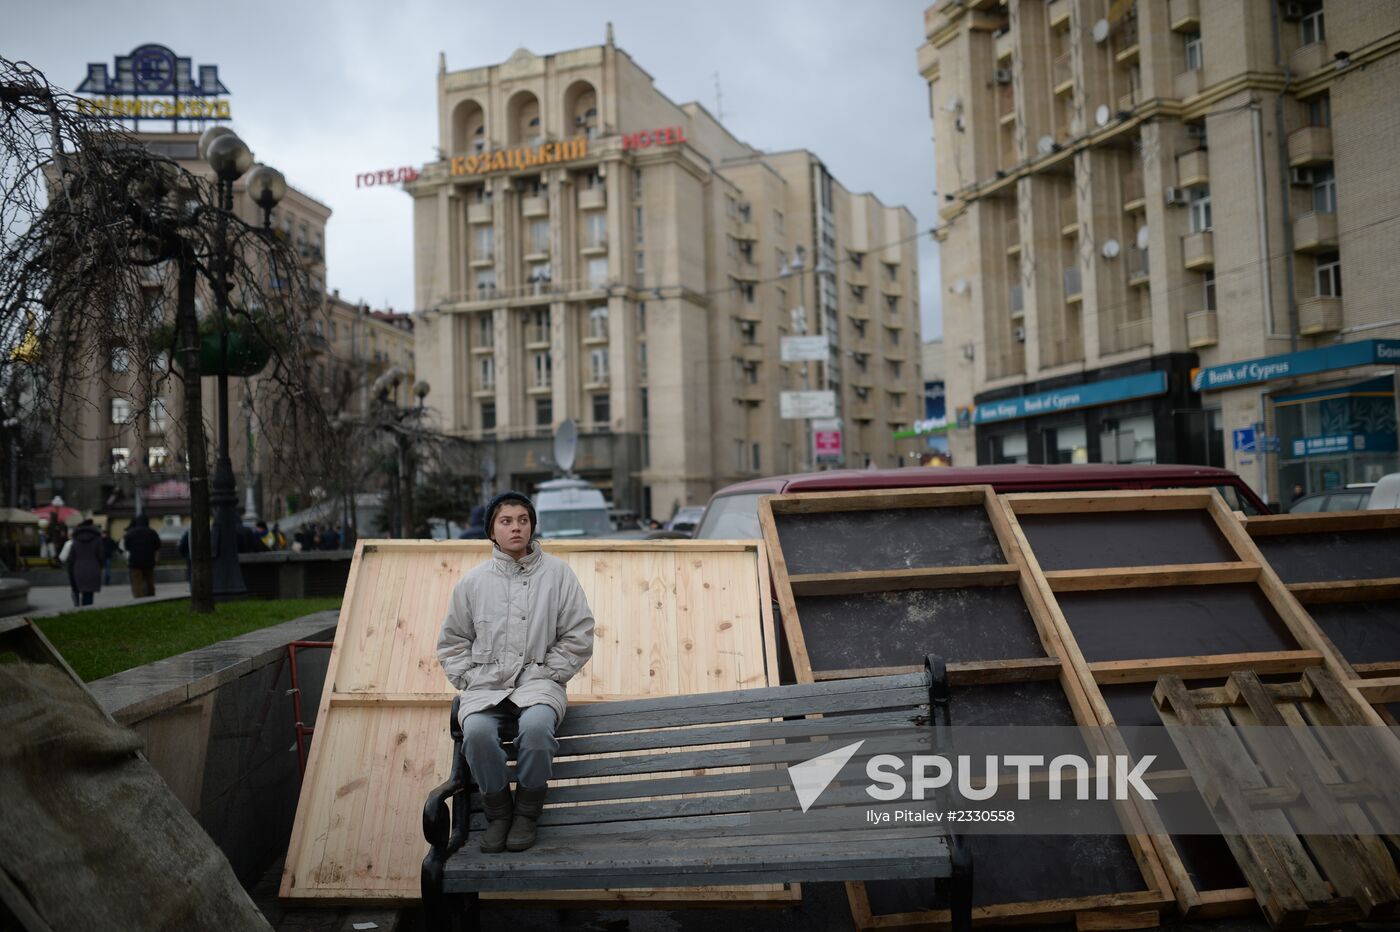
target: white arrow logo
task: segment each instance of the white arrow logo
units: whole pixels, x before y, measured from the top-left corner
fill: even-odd
[[[864,743],[863,739],[804,762],[790,766],[787,771],[804,814]]]

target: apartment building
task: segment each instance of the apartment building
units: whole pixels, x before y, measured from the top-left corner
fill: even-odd
[[[942,0],[927,9],[918,69],[929,84],[935,142],[949,399],[971,428],[953,431],[954,460],[985,462],[1190,462],[1233,467],[1269,500],[1287,504],[1295,494],[1376,477],[1397,468],[1395,364],[1400,358],[1400,315],[1393,297],[1400,287],[1399,114],[1391,91],[1400,77],[1400,19],[1393,4],[1310,0]]]
[[[188,514],[188,495],[179,493],[187,476],[183,423],[183,388],[167,352],[154,359],[149,371],[139,371],[138,359],[145,354],[119,347],[112,349],[103,378],[91,378],[84,387],[86,401],[67,414],[78,438],[69,449],[54,450],[48,485],[38,491],[40,501],[59,493],[71,506],[121,515],[150,504],[146,493],[159,487],[169,505],[170,521]],[[274,519],[296,503],[297,479],[278,464],[276,445],[260,435],[276,420],[269,412],[270,387],[257,377],[230,379],[230,454],[238,480],[239,495],[257,513]],[[330,208],[291,186],[272,215],[272,227],[294,244],[318,290],[325,291],[325,234]],[[198,133],[141,133],[136,135],[149,150],[174,159],[189,172],[212,178],[212,172],[197,153]],[[207,380],[202,397],[212,470],[216,449],[216,395],[213,378]],[[168,302],[170,271],[153,267],[143,276],[147,300],[155,304]],[[234,212],[249,224],[262,225],[262,211],[247,196],[244,177],[234,184]],[[386,324],[398,336],[397,343],[386,337],[386,347],[411,360],[411,332]],[[338,328],[334,302],[323,310],[325,321],[308,321],[308,327]],[[196,298],[197,312],[204,314],[212,298],[204,293]]]
[[[698,103],[674,104],[654,87],[651,76],[613,43],[610,28],[606,44],[541,57],[521,48],[502,64],[453,72],[441,62],[437,82],[440,159],[406,186],[414,201],[418,363],[444,430],[480,443],[496,467],[495,485],[530,490],[557,473],[549,438],[565,418],[581,425],[576,472],[605,491],[619,509],[665,518],[679,505],[703,503],[714,489],[740,479],[829,465],[894,466],[907,463],[918,442],[893,439],[920,416],[919,321],[914,219],[908,211],[844,189],[811,151],[763,153],[735,138]],[[808,361],[783,357],[782,340],[807,335]],[[833,425],[842,430],[839,450],[829,443]],[[814,450],[813,425],[824,441]]]

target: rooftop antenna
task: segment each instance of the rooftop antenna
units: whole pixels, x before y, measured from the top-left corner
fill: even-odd
[[[572,477],[572,468],[575,460],[578,437],[577,424],[573,418],[569,418],[562,422],[556,431],[553,440],[553,451],[555,461],[566,477]]]
[[[716,100],[716,117],[719,122],[723,124],[724,115],[722,99],[722,93],[719,72],[714,72]]]
[[[612,46],[615,44],[614,39],[613,23],[609,21],[606,25],[606,37],[605,41],[607,46]]]

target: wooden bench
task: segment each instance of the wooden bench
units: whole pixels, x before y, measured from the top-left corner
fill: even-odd
[[[465,762],[455,700],[452,711],[453,761],[450,779],[429,794],[424,811],[424,834],[431,848],[420,871],[426,927],[448,929],[458,918],[477,929],[480,918],[479,893],[900,879],[948,878],[953,930],[971,928],[972,868],[968,847],[954,834],[936,828],[851,828],[850,811],[881,807],[865,794],[864,761],[874,750],[847,764],[817,809],[802,814],[785,764],[805,761],[845,745],[831,734],[834,727],[856,736],[912,726],[930,727],[933,746],[943,747],[950,719],[948,681],[943,661],[929,656],[923,672],[716,693],[605,702],[571,708],[559,730],[560,748],[536,846],[522,853],[482,854],[468,835],[485,827],[481,802]],[[832,830],[802,831],[806,818],[826,818],[845,806],[848,818]]]

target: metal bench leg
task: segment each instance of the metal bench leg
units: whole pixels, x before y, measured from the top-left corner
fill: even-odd
[[[444,895],[442,890],[443,870],[443,860],[434,850],[430,850],[423,862],[420,874],[420,886],[422,901],[422,924],[423,932],[450,932],[451,926]]]
[[[479,893],[473,893],[460,894],[458,901],[459,913],[463,918],[463,926],[464,932],[480,932],[482,913]]]
[[[970,847],[965,839],[953,835],[952,842],[952,869],[950,896],[951,922],[952,932],[971,932],[972,926],[973,882],[973,866]]]

